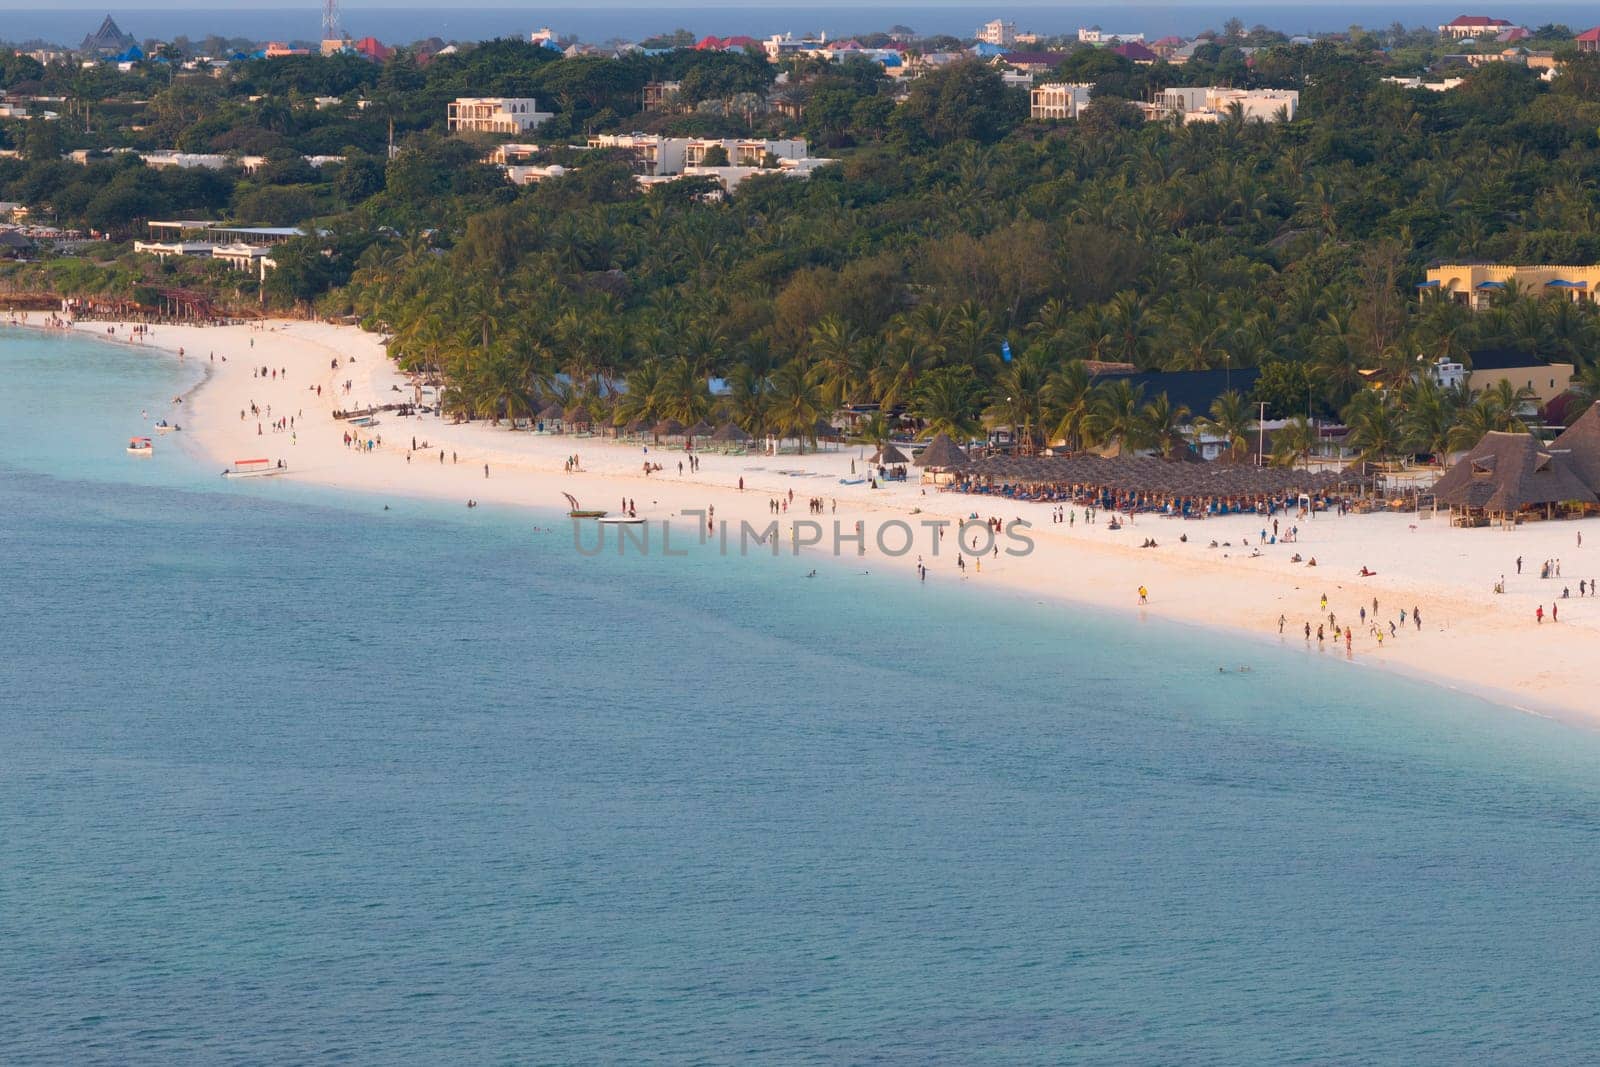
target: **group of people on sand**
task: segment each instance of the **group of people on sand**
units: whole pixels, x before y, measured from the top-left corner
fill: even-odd
[[[1382,648],[1386,639],[1396,639],[1408,622],[1420,633],[1422,624],[1420,608],[1414,605],[1409,611],[1401,607],[1397,619],[1382,620],[1379,616],[1380,605],[1379,597],[1373,596],[1370,616],[1364,603],[1358,607],[1359,625],[1375,639],[1378,647]],[[1320,610],[1327,613],[1326,622],[1318,618],[1313,635],[1313,623],[1308,619],[1301,628],[1308,647],[1314,636],[1319,648],[1323,647],[1330,634],[1335,642],[1343,638],[1347,655],[1352,652],[1355,628],[1347,622],[1341,627],[1335,612],[1329,610],[1329,601],[1325,592],[1319,600]],[[1288,620],[1281,612],[1277,622],[1279,635],[1283,634]]]

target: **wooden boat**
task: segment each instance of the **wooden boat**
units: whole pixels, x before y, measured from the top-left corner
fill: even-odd
[[[148,457],[153,455],[153,443],[150,437],[135,437],[130,439],[126,450],[128,454],[137,456]]]
[[[602,519],[609,513],[604,510],[587,510],[582,508],[578,500],[572,494],[562,493],[569,504],[569,517],[576,519]]]
[[[232,466],[222,472],[223,476],[233,478],[274,476],[287,473],[287,465],[281,460],[275,462],[264,458],[235,460]]]

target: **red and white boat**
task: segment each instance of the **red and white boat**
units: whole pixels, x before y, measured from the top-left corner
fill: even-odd
[[[131,455],[148,457],[153,455],[153,443],[150,437],[135,437],[130,439],[127,448],[127,453]]]
[[[288,469],[284,461],[280,460],[274,462],[265,458],[256,459],[236,459],[231,467],[222,472],[224,477],[238,478],[247,477],[264,477],[285,474]]]

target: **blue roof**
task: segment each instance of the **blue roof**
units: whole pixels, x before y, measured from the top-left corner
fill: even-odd
[[[1505,289],[1505,283],[1496,281],[1486,281],[1481,283],[1476,287],[1479,289]]]
[[[1440,288],[1441,282],[1437,280],[1429,280],[1417,284],[1416,288]]]
[[[1587,288],[1587,282],[1581,281],[1570,281],[1557,279],[1546,283],[1546,287],[1556,287],[1572,289],[1580,289]]]

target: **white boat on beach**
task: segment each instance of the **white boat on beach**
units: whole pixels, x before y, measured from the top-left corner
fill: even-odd
[[[179,428],[163,419],[155,423],[154,427],[159,435],[165,435]]]
[[[620,516],[604,516],[596,519],[597,523],[603,525],[637,525],[644,524],[648,521],[642,517],[618,515]]]
[[[236,478],[251,477],[264,477],[285,474],[288,469],[284,461],[278,460],[275,464],[268,458],[235,460],[232,467],[225,469],[222,473],[224,477]]]
[[[153,456],[153,443],[150,437],[135,437],[130,439],[126,450],[128,454],[145,457]]]

